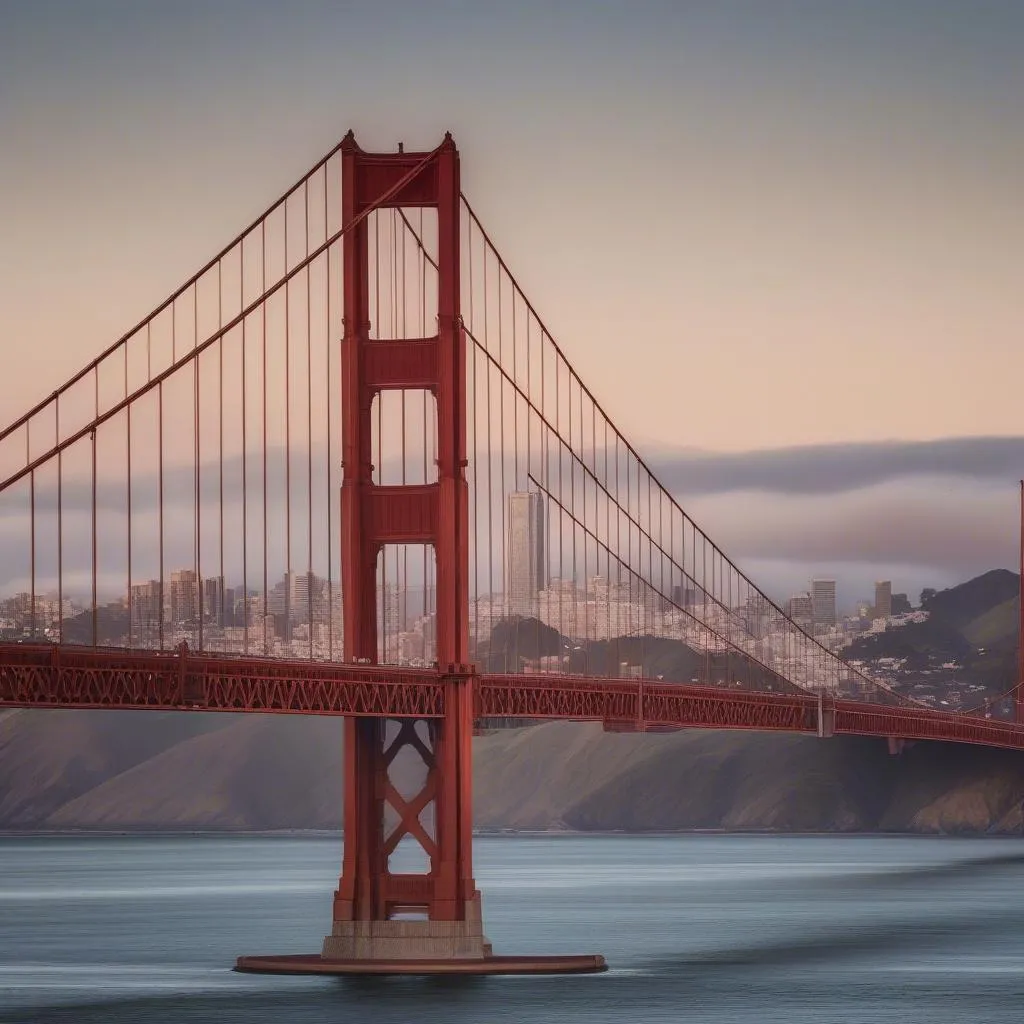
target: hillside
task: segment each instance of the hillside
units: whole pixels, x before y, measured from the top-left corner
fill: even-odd
[[[698,828],[800,830],[1019,831],[1024,787],[1024,758],[1003,752],[920,743],[896,758],[877,740],[697,731],[645,735],[604,733],[598,724],[550,723],[478,737],[475,743],[475,811],[477,827],[488,829],[660,830]],[[19,711],[0,717],[0,829],[337,829],[341,819],[341,723],[328,718],[67,711]]]
[[[973,704],[1005,692],[1015,681],[1018,628],[1018,575],[1006,570],[993,570],[959,585],[936,593],[921,608],[929,613],[926,621],[913,623],[856,639],[843,653],[848,659],[864,663],[868,670],[905,688],[915,686],[974,694],[963,702]],[[895,671],[884,665],[888,658],[900,663]]]

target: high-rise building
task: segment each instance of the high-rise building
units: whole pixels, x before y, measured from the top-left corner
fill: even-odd
[[[891,581],[879,581],[875,583],[875,593],[874,614],[876,618],[888,618],[892,613],[892,585]]]
[[[163,609],[162,588],[159,580],[151,580],[144,583],[132,585],[130,593],[131,615],[132,626],[152,630],[158,629],[160,623]]]
[[[200,605],[199,583],[197,575],[193,569],[181,569],[171,573],[169,589],[170,619],[171,623],[183,623],[196,621],[199,617]]]
[[[799,624],[805,626],[811,623],[813,616],[812,600],[810,595],[805,593],[791,597],[786,603],[785,612],[788,617]]]
[[[215,623],[219,625],[224,625],[225,611],[225,590],[223,577],[205,577],[202,582],[203,602],[203,617],[204,621]]]
[[[832,579],[813,579],[811,583],[811,597],[813,622],[815,626],[834,626],[837,620],[836,609],[836,581]]]
[[[505,593],[508,614],[536,617],[539,612],[539,593],[546,585],[545,524],[543,496],[535,492],[513,492],[508,498],[508,533],[505,574]]]

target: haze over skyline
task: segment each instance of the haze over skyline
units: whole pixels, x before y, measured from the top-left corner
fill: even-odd
[[[3,422],[50,391],[150,310],[352,126],[365,148],[429,147],[450,127],[463,154],[464,188],[561,345],[606,409],[713,537],[768,589],[783,591],[812,575],[836,575],[859,595],[874,576],[892,576],[898,590],[951,583],[992,566],[1015,564],[1017,479],[1024,469],[1016,389],[1024,369],[1019,298],[1024,288],[1024,206],[1018,192],[1024,164],[1024,7],[1014,2],[708,3],[474,5],[253,3],[0,3],[0,262],[0,333],[6,358],[0,393]],[[973,445],[942,441],[939,461],[920,460],[920,442],[977,437]]]

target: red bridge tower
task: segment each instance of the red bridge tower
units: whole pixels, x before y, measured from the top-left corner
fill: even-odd
[[[349,717],[345,722],[344,864],[334,903],[332,934],[324,940],[323,957],[345,959],[483,958],[490,951],[482,933],[479,893],[473,880],[471,846],[471,772],[473,712],[473,671],[468,662],[468,491],[466,479],[466,418],[465,343],[460,321],[459,156],[449,134],[433,160],[380,206],[436,208],[438,235],[437,334],[422,339],[371,339],[367,221],[363,220],[344,237],[344,337],[342,347],[342,443],[341,546],[345,661],[376,662],[378,653],[376,587],[378,558],[386,544],[431,544],[436,557],[437,659],[445,678],[445,714],[442,719],[406,720]],[[384,390],[429,389],[436,399],[438,450],[436,483],[384,487],[372,482],[371,408]],[[386,195],[429,156],[424,153],[369,154],[361,151],[350,132],[342,147],[343,223],[351,223]],[[427,768],[422,790],[408,801],[400,795],[388,774],[400,750],[413,747]],[[420,845],[430,865],[425,874],[394,874],[388,858],[407,835]],[[421,814],[433,803],[433,836],[422,823]],[[385,812],[389,804],[397,825],[385,833]],[[422,914],[419,920],[395,920],[395,914]]]

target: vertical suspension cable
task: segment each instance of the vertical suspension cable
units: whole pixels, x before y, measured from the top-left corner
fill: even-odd
[[[504,410],[505,383],[499,374],[498,378],[499,398],[499,423],[498,428],[500,491],[501,551],[507,550],[507,510],[509,498],[505,483],[505,460],[504,440],[506,428]],[[502,272],[499,266],[496,271],[497,285],[498,351],[498,366],[504,368],[503,347],[503,335]],[[509,573],[509,566],[502,565],[502,590],[507,591],[510,582],[505,578]],[[503,669],[507,672],[508,644],[503,646]],[[518,623],[516,628],[518,633]]]
[[[480,603],[479,570],[480,553],[479,548],[478,485],[479,469],[478,434],[479,398],[477,380],[477,347],[474,343],[471,348],[471,382],[472,408],[469,417],[469,427],[472,433],[471,445],[472,459],[472,518],[471,533],[473,572],[474,619],[473,624],[475,642],[478,648],[480,643],[481,609]],[[472,219],[466,218],[467,275],[469,288],[468,307],[470,330],[475,336],[475,316],[473,237]],[[493,597],[488,604],[487,618],[488,628],[493,628]]]
[[[615,548],[606,552],[609,577],[612,587],[611,593],[614,597],[614,616],[610,613],[610,635],[609,639],[615,641],[614,656],[614,675],[618,676],[618,658],[620,651],[618,639],[622,631],[621,571],[622,567],[620,542],[622,513],[619,498],[619,462],[618,439],[613,431],[611,440],[612,468],[615,478],[615,497],[609,502],[611,515],[617,539]],[[614,617],[614,625],[611,624]]]
[[[91,479],[92,483],[91,492],[92,552],[92,647],[96,647],[98,643],[98,627],[97,586],[98,564],[97,535],[97,431],[94,426],[90,434],[91,440]]]
[[[377,625],[377,660],[386,660],[386,568],[386,559],[378,552],[375,576],[378,582],[378,592],[375,596],[375,602],[379,610]],[[374,212],[374,263],[375,267],[374,284],[374,322],[373,327],[375,336],[379,341],[383,336],[380,309],[381,274],[380,227],[380,210]],[[377,452],[375,463],[378,484],[383,483],[383,468],[381,454],[381,448],[383,431],[382,408],[382,393],[378,393],[376,397],[377,409]]]
[[[35,470],[31,469],[29,476],[30,504],[30,611],[29,616],[30,634],[34,641],[36,633],[36,617],[35,552],[36,547],[35,532]],[[25,430],[26,466],[30,466],[32,461],[31,454],[31,419],[25,421]]]
[[[91,432],[92,470],[92,631],[92,646],[96,648],[98,641],[98,535],[97,512],[97,428],[94,426]],[[93,374],[95,387],[94,392],[95,397],[94,418],[98,420],[99,412],[99,369],[97,365]]]
[[[151,334],[152,319],[146,322],[146,366],[147,382],[152,381],[152,357]],[[146,634],[145,646],[151,647],[154,641],[153,632],[152,609],[152,588],[150,584],[149,591],[149,599],[150,607],[147,611],[148,623]],[[161,618],[162,616],[163,602],[162,585],[158,596]]]
[[[127,568],[128,584],[127,589],[128,611],[128,646],[130,650],[133,646],[133,625],[134,617],[132,555],[132,446],[131,438],[132,416],[132,402],[126,406],[126,459],[127,481],[126,495],[127,531]],[[125,398],[127,399],[129,392],[127,347],[125,347],[124,372]]]
[[[420,270],[420,336],[425,337],[427,333],[427,252],[424,244],[419,250]],[[423,419],[423,479],[426,483],[430,478],[428,471],[428,407],[430,398],[425,390],[421,394]],[[423,570],[422,575],[423,586],[422,599],[422,611],[425,619],[429,613],[428,577],[430,552],[425,544],[422,549]],[[419,207],[418,214],[419,236],[425,244],[423,207]]]
[[[223,350],[224,342],[223,335],[218,342],[218,403],[219,437],[218,447],[219,461],[219,496],[218,500],[219,522],[219,574],[218,583],[215,589],[215,598],[217,606],[217,620],[215,624],[221,632],[228,621],[224,605],[227,590],[225,576],[224,551],[224,354]],[[218,298],[218,330],[223,329],[223,287],[222,264],[218,259],[217,268]]]
[[[390,254],[391,302],[392,338],[399,338],[398,257],[398,224],[397,209],[391,208],[391,250]],[[394,585],[391,657],[394,661],[398,661],[398,633],[400,625],[399,610],[401,606],[401,592],[403,583],[399,569],[399,545],[392,545],[394,559],[395,581]],[[405,451],[403,434],[401,448],[401,458],[402,462],[401,477],[404,483],[404,465]],[[398,392],[404,408],[404,391]]]
[[[312,400],[312,337],[311,280],[312,266],[307,266],[305,271],[306,283],[306,338],[307,414],[307,502],[308,516],[307,583],[307,619],[309,638],[309,658],[314,658],[313,583],[313,464],[312,443],[313,423]],[[305,257],[310,254],[310,219],[308,178],[304,186],[305,212]]]
[[[488,585],[489,599],[493,607],[494,595],[493,547],[493,509],[492,505],[493,495],[492,458],[493,448],[491,435],[492,431],[491,410],[491,365],[489,360],[485,366],[486,372],[487,439],[487,511],[488,533]],[[483,252],[482,276],[483,280],[483,332],[485,349],[490,352],[489,327],[489,312],[487,258],[487,248]],[[503,592],[507,590],[507,585],[503,585]]]
[[[158,518],[159,540],[159,596],[160,608],[158,638],[160,650],[164,648],[165,584],[164,520],[164,455],[163,432],[164,423],[163,408],[163,380],[157,384],[158,400]]]
[[[418,253],[420,264],[419,276],[420,290],[420,337],[425,338],[427,334],[427,261],[426,238],[423,232],[423,207],[419,207],[419,216],[420,238],[423,242]],[[427,409],[430,399],[426,391],[421,394],[423,409],[423,479],[425,483],[430,479],[427,463],[427,424],[428,416]],[[429,613],[429,599],[427,591],[427,574],[429,570],[430,553],[425,544],[421,553],[423,560],[423,597],[422,606],[424,619]],[[426,640],[424,640],[424,658],[430,660],[426,656]]]
[[[606,592],[605,601],[605,643],[611,644],[611,559],[605,550],[604,558],[605,588]],[[605,496],[604,505],[604,535],[610,546],[611,540],[611,503]],[[604,420],[604,487],[610,486],[611,481],[608,475],[608,421]],[[605,655],[604,662],[606,674],[610,668],[610,659]],[[598,548],[598,572],[601,566],[601,552]]]
[[[562,409],[561,386],[561,361],[556,355],[555,364],[555,412],[556,448],[558,463],[558,503],[564,503],[563,469],[564,463],[561,438],[561,415]],[[558,515],[559,566],[558,607],[559,660],[561,657],[564,645],[565,627],[564,608],[563,603],[565,588],[564,551],[564,530],[563,515]]]
[[[285,532],[286,544],[285,611],[284,618],[285,648],[289,656],[293,655],[292,644],[292,625],[291,594],[294,583],[292,571],[291,492],[291,424],[290,415],[291,393],[290,361],[291,335],[290,301],[291,281],[286,280],[284,287],[284,309],[285,323],[284,340],[285,362],[284,388],[285,392]],[[283,274],[288,275],[289,259],[288,211],[289,205],[287,199],[283,206],[284,216],[284,249]]]
[[[406,233],[403,226],[401,237],[401,292],[402,334],[403,338],[408,338],[406,278]],[[401,626],[403,631],[408,629],[408,546],[404,545],[402,551],[403,564],[402,577],[402,597]],[[406,393],[404,389],[401,393],[402,474],[402,485],[406,484],[407,477],[406,454]]]
[[[261,295],[264,299],[261,303],[262,383],[262,476],[263,498],[262,510],[263,530],[263,589],[262,593],[263,619],[263,655],[269,654],[267,632],[269,612],[268,555],[269,536],[268,519],[267,442],[267,405],[268,399],[266,323],[267,315],[266,281],[267,267],[266,236],[266,220],[261,223]]]
[[[195,504],[194,563],[195,582],[198,612],[198,650],[203,651],[203,624],[205,609],[205,597],[201,569],[201,511],[202,507],[200,457],[200,390],[199,357],[192,359],[193,369],[194,443],[194,482]],[[197,284],[193,287],[194,326],[193,349],[198,345],[198,313],[199,293]]]
[[[334,613],[333,586],[333,544],[334,498],[332,486],[333,461],[332,457],[333,439],[331,368],[331,356],[333,348],[331,324],[331,295],[334,287],[331,272],[331,258],[332,248],[328,247],[325,254],[326,270],[325,300],[326,394],[326,430],[327,436],[325,476],[327,511],[327,606],[328,660],[333,661],[333,635]],[[325,166],[324,175],[324,239],[329,237],[328,186],[329,178]]]
[[[241,325],[241,397],[242,499],[242,562],[243,652],[247,657],[249,653],[249,599],[248,576],[248,503],[247,494],[248,472],[247,457],[248,453],[247,434],[247,329],[248,317],[243,317]],[[245,271],[244,256],[245,246],[243,237],[239,245],[239,289],[240,311],[245,309]]]
[[[523,489],[529,494],[530,490],[529,484],[532,472],[533,409],[531,405],[532,397],[533,378],[531,368],[531,315],[528,306],[525,311],[526,377],[527,402],[525,411],[526,419],[526,481]],[[537,566],[538,577],[537,584],[539,593],[542,578],[542,566]],[[540,543],[546,559],[546,548],[543,537]],[[534,630],[538,637],[539,646],[539,620]],[[537,528],[539,535],[542,524],[538,521]]]
[[[544,550],[543,575],[546,617],[543,624],[548,626],[551,615],[550,602],[550,570],[553,552],[553,546],[549,528],[550,518],[550,432],[542,418],[547,416],[545,334],[542,326],[538,323],[539,336],[538,341],[540,363],[541,419],[539,426],[541,449],[539,455],[542,461],[545,496],[542,500],[544,509],[543,523],[538,524],[538,528],[543,530],[546,542]],[[542,622],[541,602],[539,596],[535,613],[536,649],[539,658],[541,652]]]
[[[29,473],[30,495],[30,631],[32,639],[35,640],[37,628],[36,621],[36,531],[35,514],[36,506],[35,469]],[[28,424],[26,424],[26,438],[28,438]]]
[[[62,459],[63,451],[58,449],[57,458],[57,555],[58,619],[58,642],[63,644],[63,623],[64,619],[63,596],[63,540]],[[54,399],[55,431],[55,438],[59,441],[60,433],[59,394]]]
[[[573,372],[567,366],[568,444],[570,456],[569,466],[570,482],[570,498],[569,502],[571,510],[569,526],[572,532],[571,545],[572,596],[573,600],[572,620],[574,639],[578,636],[578,591],[576,578],[577,566],[577,550],[576,545],[577,529],[574,520],[579,515],[576,505],[575,490],[576,468],[571,456],[573,452],[573,405],[572,392]]]

